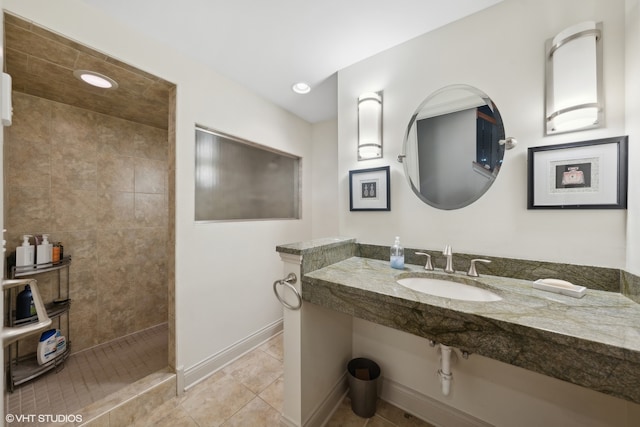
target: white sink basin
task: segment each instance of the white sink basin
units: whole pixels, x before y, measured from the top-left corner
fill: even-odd
[[[503,299],[496,294],[488,290],[456,282],[432,278],[418,277],[410,277],[397,280],[397,283],[412,290],[435,296],[459,300],[484,302],[497,301]]]

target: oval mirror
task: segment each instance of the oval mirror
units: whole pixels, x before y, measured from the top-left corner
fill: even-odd
[[[436,208],[450,210],[465,207],[478,199],[490,188],[497,176],[503,161],[505,132],[500,114],[496,106],[486,94],[476,88],[466,85],[451,85],[443,88],[433,93],[422,102],[410,120],[405,137],[402,159],[406,176],[413,191],[424,202]]]

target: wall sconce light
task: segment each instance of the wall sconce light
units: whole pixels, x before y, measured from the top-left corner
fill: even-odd
[[[589,21],[572,26],[561,32],[555,37],[546,42],[546,123],[545,130],[547,135],[598,127],[602,125],[604,116],[602,101],[602,24]]]
[[[363,94],[358,99],[358,160],[362,160],[373,159],[382,157],[382,92],[372,92]]]

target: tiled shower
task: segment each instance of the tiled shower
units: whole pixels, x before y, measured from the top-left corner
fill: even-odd
[[[19,245],[23,234],[49,234],[51,242],[62,242],[65,256],[72,256],[69,276],[71,305],[69,331],[64,331],[71,344],[72,354],[67,362],[66,371],[79,364],[73,358],[81,358],[83,365],[91,364],[92,356],[116,351],[144,352],[134,346],[151,342],[145,338],[152,334],[154,346],[160,346],[163,361],[143,362],[149,366],[129,370],[139,376],[149,367],[157,369],[172,365],[173,352],[168,351],[173,334],[171,307],[173,279],[172,182],[174,171],[172,152],[173,129],[167,104],[175,101],[165,82],[143,73],[134,76],[132,68],[13,16],[5,15],[7,71],[13,76],[13,124],[4,129],[4,189],[7,254]],[[149,96],[164,99],[165,107],[156,123],[134,120],[139,111],[150,112],[143,95],[139,106],[128,104],[131,114],[121,111],[105,111],[106,101],[99,91],[71,91],[66,75],[61,77],[55,74],[65,70],[65,60],[71,65],[81,62],[103,69],[117,69],[121,80],[134,79],[124,83],[124,90],[146,90]],[[52,300],[57,288],[56,271],[36,276],[44,301]],[[59,374],[52,372],[36,380],[51,383],[58,376],[66,378],[74,373]],[[35,339],[20,345],[21,354],[34,350]],[[161,91],[147,90],[139,83],[148,83],[148,87],[163,86]],[[88,371],[99,372],[101,368],[96,365]],[[104,390],[111,390],[110,385],[99,385]]]
[[[5,129],[5,182],[7,245],[10,250],[21,242],[21,235],[49,233],[51,241],[63,243],[65,255],[71,255],[70,295],[72,302],[70,334],[75,352],[167,321],[167,131],[162,130],[20,93],[13,92],[14,114],[13,125]],[[41,286],[46,301],[52,286]]]

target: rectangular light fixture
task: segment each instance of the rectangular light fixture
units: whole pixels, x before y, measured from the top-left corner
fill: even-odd
[[[373,159],[382,157],[382,92],[369,92],[361,95],[358,99],[358,160],[362,160]]]
[[[572,26],[559,33],[556,37],[547,41],[546,48],[546,126],[545,131],[547,135],[593,128],[601,126],[603,119],[602,93],[602,23],[587,21]]]

